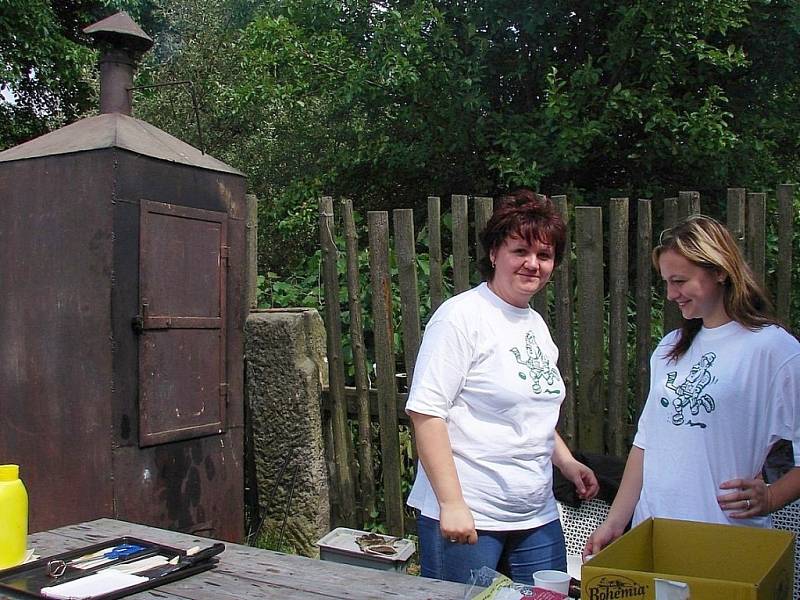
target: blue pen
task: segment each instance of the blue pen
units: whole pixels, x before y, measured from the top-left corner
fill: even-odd
[[[101,561],[106,562],[130,556],[139,553],[147,548],[134,544],[121,544],[109,549],[101,550],[92,554],[77,558],[67,563],[71,566],[89,562]]]

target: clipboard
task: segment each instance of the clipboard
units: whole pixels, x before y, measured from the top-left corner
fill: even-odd
[[[149,557],[162,556],[168,559],[186,559],[187,555],[184,550],[129,536],[124,536],[50,556],[0,571],[0,593],[10,593],[19,598],[37,598],[51,600],[50,596],[42,595],[42,589],[84,578]],[[110,592],[87,596],[93,600],[114,600],[212,569],[219,561],[215,558],[208,558],[177,569],[161,570],[157,567],[149,570],[153,575],[147,576],[148,569],[141,573],[145,580]],[[123,545],[134,545],[142,547],[142,550],[130,555],[104,561],[102,564],[88,568],[81,568],[68,564],[72,561],[105,550]],[[54,561],[64,561],[66,567],[63,575],[56,578],[48,574],[48,564]]]

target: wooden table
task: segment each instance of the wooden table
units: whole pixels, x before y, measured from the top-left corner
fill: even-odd
[[[219,563],[214,569],[131,596],[135,600],[153,599],[232,600],[271,598],[315,600],[326,599],[382,599],[391,598],[417,600],[428,599],[463,600],[467,587],[460,584],[289,555],[226,542],[226,549],[219,557]],[[35,548],[38,555],[44,557],[117,537],[128,535],[184,549],[196,546],[207,547],[213,540],[110,519],[99,520],[29,535],[29,547]]]

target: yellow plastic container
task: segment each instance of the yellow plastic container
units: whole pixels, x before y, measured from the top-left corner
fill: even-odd
[[[19,465],[0,465],[0,569],[8,568],[20,564],[24,558],[27,546],[28,514],[28,498],[26,490],[22,482],[19,478]]]

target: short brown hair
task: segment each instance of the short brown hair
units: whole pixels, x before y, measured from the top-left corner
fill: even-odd
[[[566,226],[556,207],[550,199],[527,188],[522,188],[497,199],[493,214],[479,236],[485,254],[478,263],[478,268],[485,279],[491,281],[494,275],[490,257],[492,251],[496,251],[509,237],[518,237],[530,244],[536,241],[554,246],[556,266],[561,263],[565,249],[566,237]]]

